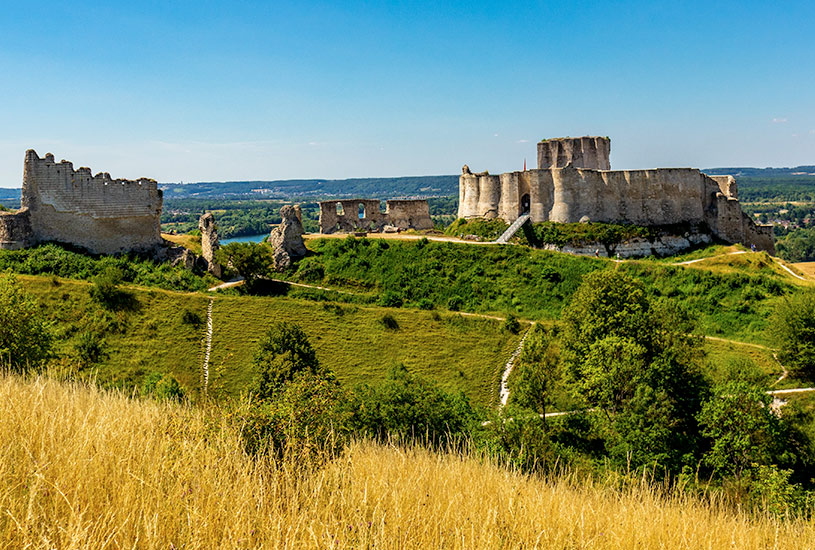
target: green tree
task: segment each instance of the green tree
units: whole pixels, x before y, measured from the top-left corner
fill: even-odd
[[[259,279],[269,274],[273,259],[270,247],[265,244],[233,242],[221,247],[216,253],[216,261],[235,270],[245,281],[246,288],[250,292],[254,290]]]
[[[726,383],[715,388],[715,395],[704,404],[699,414],[699,420],[703,434],[711,440],[711,447],[704,457],[705,462],[719,475],[732,475],[738,480],[748,468],[757,465],[770,465],[774,441],[782,434],[779,420],[770,407],[773,398],[759,387],[743,382],[737,381]]]
[[[771,324],[775,329],[775,334],[779,350],[778,355],[779,359],[782,363],[791,367],[809,379],[815,379],[815,291],[809,290],[803,290],[781,301],[776,308]]]
[[[562,338],[563,360],[573,391],[590,406],[603,412],[607,452],[616,460],[637,466],[658,463],[676,473],[684,464],[692,463],[699,444],[699,431],[696,416],[707,393],[707,385],[699,369],[701,340],[691,335],[694,327],[689,317],[671,303],[654,302],[649,299],[642,284],[624,273],[616,270],[595,272],[586,276],[564,312]]]
[[[519,406],[530,409],[542,416],[543,420],[544,432],[546,428],[545,414],[548,406],[552,400],[552,390],[559,377],[559,358],[554,334],[537,324],[531,328],[527,336],[512,377],[512,391],[510,395],[510,400]]]
[[[293,459],[292,464],[297,467],[318,464],[335,456],[342,448],[347,440],[349,412],[342,406],[348,400],[347,393],[332,376],[320,375],[305,371],[297,374],[280,389],[273,399],[255,399],[251,396],[243,399],[231,415],[239,427],[245,450],[252,454],[272,454],[278,458],[288,457]]]
[[[30,368],[38,368],[51,355],[52,339],[48,324],[41,314],[36,303],[22,288],[13,274],[0,274],[0,365],[6,366],[17,372],[22,372]]]
[[[378,385],[360,385],[355,388],[351,397],[344,406],[349,415],[350,425],[357,431],[361,431],[372,437],[383,439],[392,436],[410,439],[414,437],[434,443],[445,441],[448,436],[458,437],[464,435],[475,415],[469,401],[463,394],[446,392],[424,378],[410,373],[404,365],[398,364],[389,369],[386,380]]]
[[[285,322],[276,322],[269,328],[260,342],[254,358],[253,365],[255,372],[255,379],[251,389],[255,396],[262,399],[273,398],[287,382],[291,381],[298,373],[309,372],[316,375],[331,376],[320,366],[315,352],[302,328],[297,324]]]

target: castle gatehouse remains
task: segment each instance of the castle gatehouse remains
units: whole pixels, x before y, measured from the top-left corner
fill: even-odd
[[[538,169],[491,175],[487,173],[472,173],[465,164],[460,177],[458,218],[502,218],[509,224],[527,212],[532,222],[550,221],[563,223],[586,222],[621,223],[648,226],[662,226],[685,224],[730,243],[740,243],[774,253],[774,239],[772,226],[758,225],[742,211],[738,199],[736,182],[732,176],[709,176],[694,168],[667,168],[644,170],[610,171],[610,140],[606,137],[582,137],[544,140],[537,144]]]
[[[26,151],[20,212],[0,214],[0,248],[10,249],[30,246],[39,242],[54,241],[76,245],[96,254],[109,254],[130,251],[150,251],[161,245],[160,218],[162,207],[162,195],[155,180],[143,178],[136,180],[114,179],[107,173],[92,174],[90,168],[84,167],[74,170],[72,163],[64,160],[57,164],[52,153],[40,158],[34,150]]]
[[[319,221],[320,233],[327,234],[336,232],[373,231],[382,231],[391,228],[395,230],[415,229],[419,230],[432,229],[433,223],[430,215],[427,200],[387,200],[385,213],[380,211],[380,199],[354,199],[352,200],[326,201],[320,202],[320,217]]]

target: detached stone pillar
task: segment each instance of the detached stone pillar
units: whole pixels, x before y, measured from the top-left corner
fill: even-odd
[[[215,260],[215,253],[219,248],[219,240],[215,224],[215,220],[212,213],[204,213],[199,220],[199,228],[201,232],[202,255],[207,264],[207,271],[216,277],[220,278],[222,274],[221,266]]]
[[[302,235],[304,234],[302,223],[301,210],[299,206],[284,205],[280,211],[282,220],[279,226],[271,231],[268,241],[273,250],[274,266],[278,272],[290,266],[294,259],[305,256],[307,251]]]

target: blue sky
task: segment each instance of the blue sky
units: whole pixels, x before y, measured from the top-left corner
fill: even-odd
[[[353,2],[187,2],[17,2],[0,10],[0,187],[20,186],[24,151],[30,147],[118,177],[152,177],[160,181],[192,181],[456,174],[463,164],[495,173],[535,165],[535,142],[545,137],[603,135],[612,137],[612,167],[619,169],[670,166],[790,166],[815,162],[815,2]]]

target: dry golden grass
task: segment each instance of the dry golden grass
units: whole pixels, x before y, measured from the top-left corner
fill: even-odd
[[[43,379],[24,381],[10,376],[0,378],[0,546],[10,548],[441,548],[812,548],[815,544],[815,525],[810,522],[757,518],[682,496],[662,497],[643,486],[620,490],[590,485],[581,486],[569,478],[546,481],[462,456],[357,443],[340,459],[309,475],[297,474],[295,469],[251,459],[240,452],[235,435],[208,421],[202,410],[133,400],[78,385],[66,385]]]

